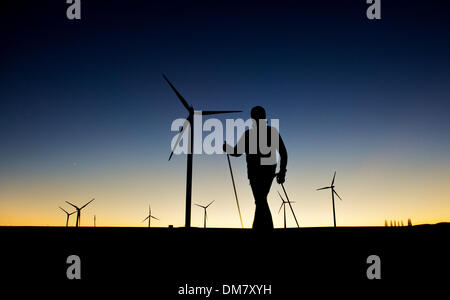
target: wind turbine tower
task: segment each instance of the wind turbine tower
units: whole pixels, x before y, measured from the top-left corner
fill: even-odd
[[[334,227],[336,227],[336,223],[335,208],[335,204],[334,195],[335,195],[342,201],[341,197],[338,194],[335,190],[334,182],[335,180],[336,172],[335,170],[334,175],[330,186],[325,187],[317,189],[318,190],[331,189],[332,202],[333,214]]]
[[[290,202],[289,200],[285,201],[279,192],[278,193],[281,199],[282,203],[278,212],[279,214],[281,210],[283,207],[284,213],[284,226],[285,230],[287,228],[286,221],[286,204],[293,203],[295,203],[295,201]]]
[[[65,212],[67,217],[66,218],[66,227],[68,227],[69,217],[76,212],[77,211],[75,211],[71,213],[68,212],[61,207],[58,207],[64,212]]]
[[[214,200],[207,205],[208,206],[204,206],[197,204],[195,204],[195,205],[200,207],[204,209],[204,228],[206,228],[207,212],[207,208],[216,200]]]
[[[191,217],[192,195],[192,179],[193,157],[193,151],[194,131],[194,114],[205,115],[212,115],[229,113],[242,112],[237,110],[223,111],[195,111],[193,106],[189,104],[172,84],[164,74],[163,77],[177,96],[180,101],[185,108],[188,112],[188,115],[179,134],[176,142],[169,157],[169,161],[171,159],[175,149],[179,143],[187,127],[189,126],[188,146],[187,163],[186,186],[186,198],[185,221],[185,227],[190,229],[191,225]]]
[[[141,222],[143,222],[147,220],[148,220],[148,228],[152,227],[151,226],[151,220],[152,218],[156,220],[160,220],[157,217],[153,216],[151,212],[151,208],[149,204],[149,213],[147,217]]]
[[[95,198],[91,199],[91,200],[81,207],[79,207],[67,201],[65,202],[67,203],[75,208],[77,213],[76,226],[77,227],[81,226],[81,210],[84,208],[93,201],[95,200]]]

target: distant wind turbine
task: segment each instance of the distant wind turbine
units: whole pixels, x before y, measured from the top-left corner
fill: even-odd
[[[195,205],[204,209],[204,228],[206,228],[207,212],[207,208],[216,200],[214,200],[207,205],[208,206],[204,206],[197,204],[195,204]]]
[[[148,226],[150,229],[151,225],[151,220],[152,218],[158,220],[159,220],[159,219],[152,215],[151,210],[151,208],[149,204],[149,213],[147,217],[141,222],[143,222],[147,220],[148,220]]]
[[[91,200],[81,207],[79,207],[67,201],[65,202],[67,203],[75,208],[77,213],[76,226],[77,227],[81,226],[81,210],[84,208],[93,201],[95,200],[95,198],[91,199]]]
[[[61,207],[59,207],[61,210],[65,212],[67,217],[66,220],[66,227],[68,227],[69,217],[76,212],[77,211],[75,211],[71,213],[68,212]]]
[[[284,213],[284,226],[285,230],[287,228],[286,225],[286,204],[293,203],[295,203],[295,201],[290,202],[289,200],[285,201],[279,192],[278,193],[281,199],[282,203],[278,212],[279,214],[281,210],[283,207]]]
[[[334,175],[330,186],[325,187],[317,189],[318,190],[331,189],[332,201],[333,215],[334,227],[336,227],[336,221],[335,210],[335,206],[334,195],[335,195],[342,201],[341,197],[338,194],[335,190],[334,182],[335,180],[336,172],[335,170]]]

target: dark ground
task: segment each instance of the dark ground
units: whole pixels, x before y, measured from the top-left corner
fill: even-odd
[[[278,229],[268,234],[259,234],[249,230],[227,229],[193,229],[189,231],[179,228],[112,228],[0,227],[2,286],[8,288],[10,283],[41,283],[43,288],[55,286],[82,287],[98,287],[109,293],[133,291],[145,291],[153,295],[176,296],[180,286],[187,284],[199,286],[212,286],[219,289],[225,284],[271,284],[272,297],[299,295],[316,283],[328,288],[328,283],[336,283],[342,287],[339,291],[345,294],[355,286],[365,286],[372,290],[386,284],[435,282],[438,286],[449,279],[448,244],[450,229],[450,223],[441,224],[409,227],[363,227]],[[66,276],[67,256],[77,254],[81,260],[81,281],[68,280]],[[381,280],[367,280],[367,256],[377,254],[381,259]],[[214,299],[220,294],[213,294]]]

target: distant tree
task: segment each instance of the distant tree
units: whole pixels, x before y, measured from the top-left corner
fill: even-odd
[[[412,226],[412,222],[410,218],[408,218],[408,226]]]

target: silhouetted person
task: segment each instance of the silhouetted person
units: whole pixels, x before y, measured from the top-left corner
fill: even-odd
[[[267,196],[270,190],[273,179],[276,174],[277,161],[276,156],[276,151],[278,151],[280,158],[280,169],[276,179],[279,184],[284,183],[287,163],[287,152],[283,141],[276,128],[267,125],[265,109],[259,105],[251,109],[251,117],[253,120],[253,127],[245,132],[240,138],[235,147],[232,147],[224,143],[223,147],[225,152],[233,156],[240,157],[244,152],[246,156],[248,176],[252,190],[256,205],[253,229],[273,229],[273,225],[271,213],[267,201]],[[265,132],[267,139],[263,138]]]

